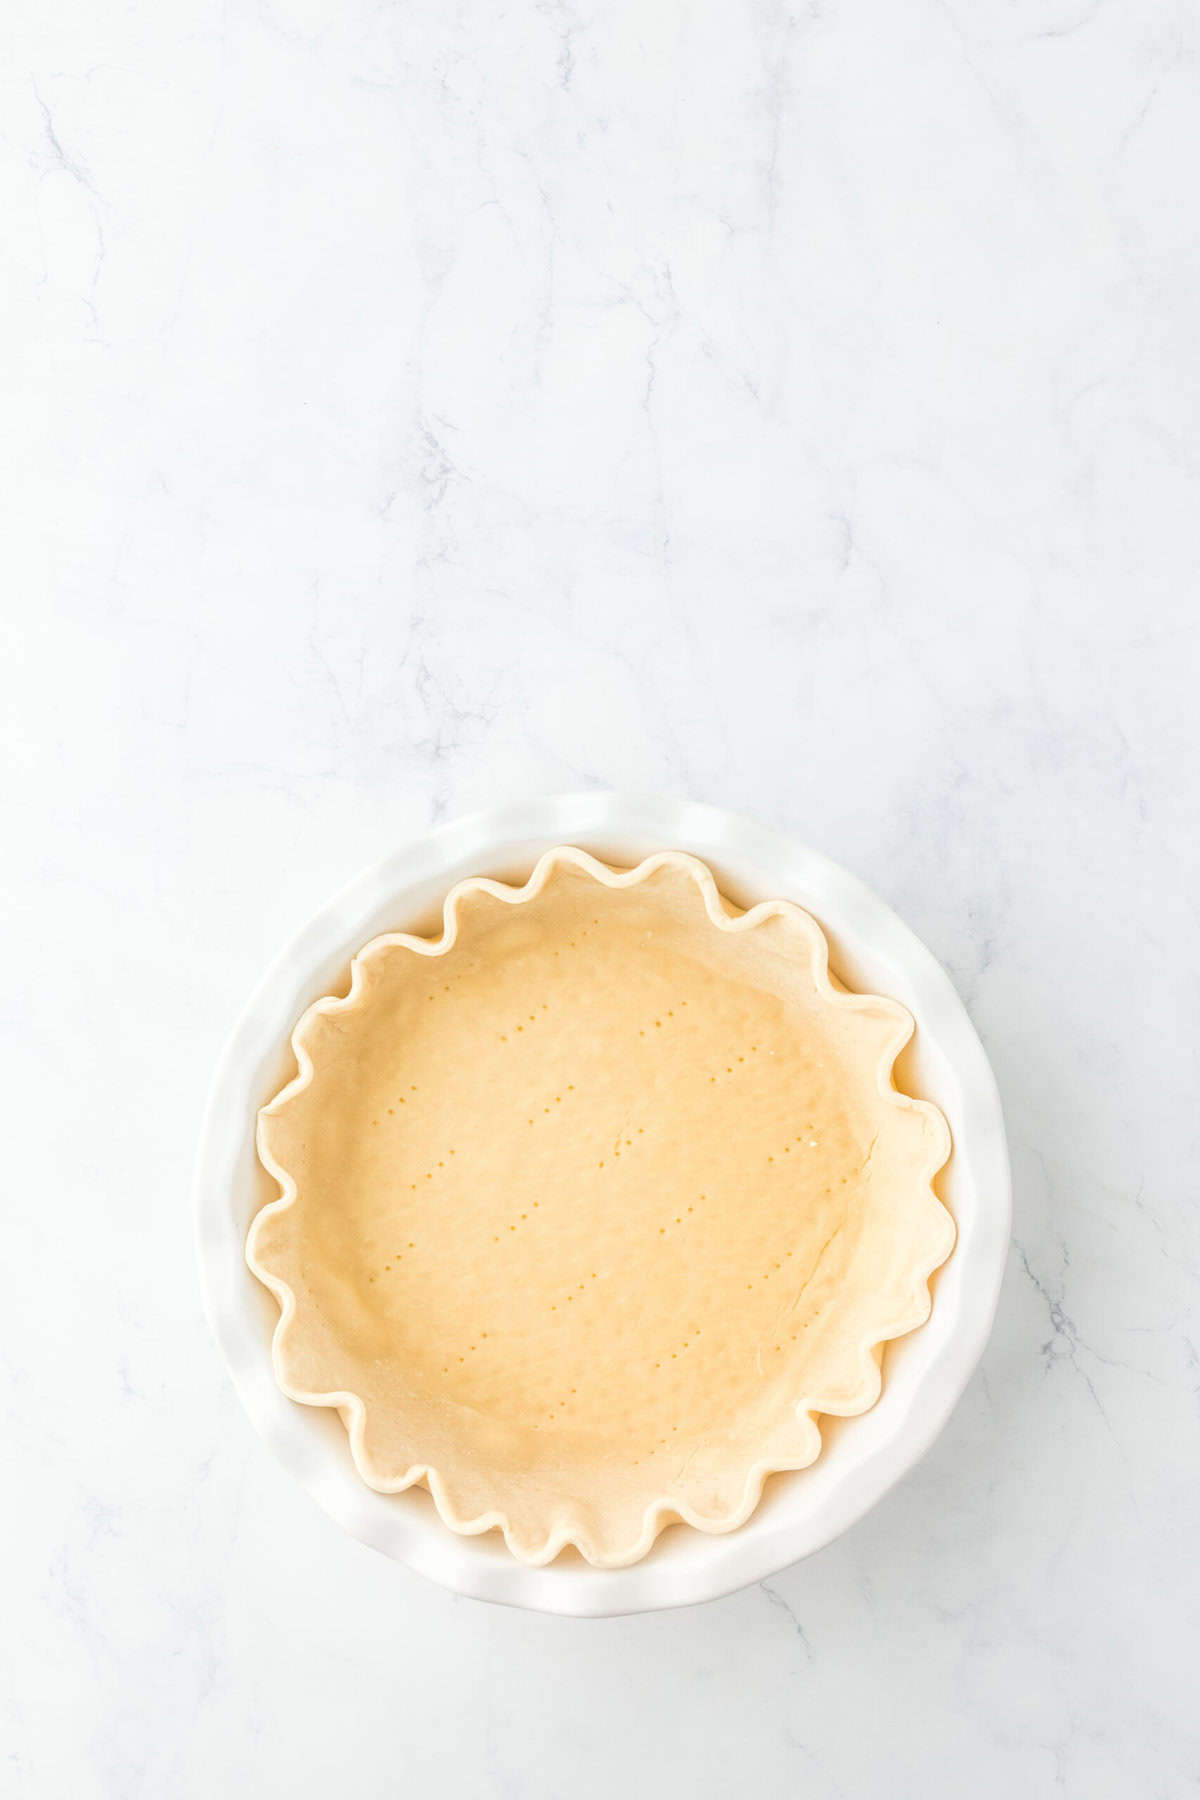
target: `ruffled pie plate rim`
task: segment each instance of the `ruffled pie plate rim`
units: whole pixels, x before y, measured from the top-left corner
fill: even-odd
[[[951,1154],[951,1134],[944,1115],[932,1102],[905,1092],[895,1082],[895,1063],[914,1035],[915,1021],[905,1006],[882,995],[850,990],[830,979],[828,939],[817,920],[796,902],[779,896],[731,913],[709,865],[694,853],[662,849],[628,867],[616,866],[572,844],[545,849],[523,884],[472,875],[456,882],[444,896],[438,936],[390,930],[371,937],[350,959],[350,987],[342,994],[323,994],[306,1008],[289,1035],[298,1073],[257,1112],[256,1154],[281,1191],[254,1214],[244,1250],[250,1271],[274,1297],[280,1310],[270,1349],[275,1378],[284,1395],[303,1406],[334,1409],[345,1425],[354,1466],[363,1482],[377,1493],[396,1496],[421,1485],[428,1491],[443,1525],[463,1537],[498,1531],[514,1560],[530,1568],[544,1567],[572,1547],[595,1569],[616,1570],[632,1567],[648,1555],[663,1530],[678,1522],[709,1535],[726,1535],[743,1527],[758,1507],[768,1477],[809,1469],[822,1451],[821,1418],[859,1416],[877,1404],[882,1388],[881,1347],[924,1326],[932,1311],[931,1277],[953,1255],[954,1219],[933,1190],[933,1181]],[[296,1386],[286,1377],[284,1344],[299,1309],[294,1289],[259,1256],[257,1242],[263,1222],[287,1213],[297,1200],[297,1183],[268,1148],[262,1120],[277,1116],[313,1084],[314,1067],[304,1036],[313,1016],[352,1013],[362,998],[366,965],[380,953],[401,950],[429,960],[446,955],[457,943],[461,903],[480,892],[514,908],[539,897],[557,869],[570,865],[609,890],[638,887],[664,868],[680,869],[694,881],[711,927],[730,936],[751,933],[768,919],[785,916],[800,928],[808,948],[809,971],[822,1004],[829,1008],[893,1022],[875,1070],[875,1086],[884,1105],[920,1115],[934,1127],[931,1152],[914,1179],[914,1196],[933,1202],[924,1217],[914,1219],[915,1249],[901,1300],[894,1290],[881,1295],[881,1313],[854,1348],[859,1381],[851,1394],[836,1399],[820,1391],[800,1393],[794,1405],[798,1421],[808,1414],[815,1424],[813,1455],[783,1460],[766,1456],[746,1466],[740,1503],[721,1515],[699,1514],[679,1495],[660,1494],[647,1503],[636,1538],[621,1540],[583,1534],[568,1524],[553,1526],[539,1544],[522,1542],[501,1506],[469,1516],[460,1509],[448,1481],[434,1463],[415,1462],[400,1476],[387,1476],[374,1466],[366,1445],[367,1406],[353,1389],[312,1390]]]
[[[1011,1242],[1011,1174],[1000,1094],[983,1046],[950,977],[906,923],[863,880],[799,840],[727,809],[664,796],[595,790],[523,798],[401,836],[400,845],[338,889],[294,932],[254,985],[217,1058],[201,1123],[191,1191],[200,1295],[216,1346],[249,1421],[278,1465],[339,1528],[380,1555],[461,1596],[568,1617],[611,1617],[705,1603],[771,1577],[830,1544],[870,1512],[922,1460],[943,1431],[981,1358],[992,1328]],[[512,881],[529,870],[544,850],[567,841],[617,863],[632,864],[664,843],[695,853],[715,868],[722,891],[740,905],[769,892],[793,898],[820,921],[831,943],[834,969],[861,991],[883,991],[902,1001],[917,1020],[914,1086],[948,1117],[955,1149],[937,1184],[958,1226],[954,1255],[934,1279],[936,1304],[926,1326],[887,1347],[885,1387],[875,1407],[854,1422],[830,1421],[821,1456],[802,1481],[771,1482],[752,1518],[736,1533],[667,1531],[648,1557],[626,1569],[598,1570],[570,1555],[538,1569],[513,1559],[495,1532],[467,1538],[446,1530],[423,1489],[398,1500],[368,1488],[353,1465],[345,1429],[334,1411],[294,1405],[277,1386],[269,1350],[279,1306],[245,1264],[245,1241],[251,1218],[277,1190],[257,1159],[253,1135],[257,1112],[294,1069],[287,1037],[307,1005],[343,980],[354,950],[397,922],[423,931],[454,881],[482,870]]]

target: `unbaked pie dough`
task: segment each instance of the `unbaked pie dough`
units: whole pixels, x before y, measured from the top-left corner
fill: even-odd
[[[931,1187],[951,1148],[943,1115],[894,1087],[891,1069],[913,1026],[903,1007],[831,982],[823,932],[793,903],[768,901],[743,914],[722,899],[705,864],[671,851],[619,872],[572,848],[545,854],[524,888],[471,879],[448,895],[442,937],[379,936],[353,958],[350,992],[312,1005],[292,1034],[299,1073],[259,1114],[258,1154],[282,1192],[254,1218],[246,1258],[282,1307],[273,1347],[278,1382],[294,1400],[340,1408],[361,1477],[382,1492],[427,1485],[446,1524],[463,1533],[498,1527],[519,1560],[543,1564],[571,1543],[594,1565],[623,1566],[642,1558],[667,1522],[726,1532],[749,1518],[768,1472],[806,1467],[820,1452],[818,1415],[864,1412],[880,1393],[880,1345],[922,1324],[931,1307],[928,1279],[953,1247],[953,1223]]]

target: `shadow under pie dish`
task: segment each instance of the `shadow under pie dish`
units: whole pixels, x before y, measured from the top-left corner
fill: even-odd
[[[846,992],[828,972],[825,937],[811,917],[789,901],[767,901],[743,913],[722,898],[704,862],[670,851],[619,871],[576,849],[547,851],[523,887],[469,879],[448,894],[439,938],[385,933],[354,956],[349,993],[317,1000],[292,1033],[299,1074],[259,1112],[258,1155],[282,1191],[252,1222],[246,1260],[281,1305],[273,1347],[277,1381],[292,1399],[340,1410],[360,1476],[383,1493],[424,1484],[447,1525],[463,1533],[498,1527],[518,1560],[543,1564],[571,1543],[599,1567],[633,1564],[675,1518],[711,1533],[731,1530],[752,1514],[768,1472],[807,1467],[820,1452],[819,1415],[864,1412],[880,1392],[880,1345],[921,1325],[930,1311],[929,1277],[951,1252],[955,1230],[931,1183],[951,1147],[942,1113],[894,1087],[893,1063],[913,1031],[910,1015],[894,1001]]]

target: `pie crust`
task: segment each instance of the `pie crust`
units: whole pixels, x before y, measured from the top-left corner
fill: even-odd
[[[448,893],[439,938],[388,932],[353,957],[348,993],[317,1000],[291,1034],[299,1073],[258,1113],[258,1157],[282,1190],[252,1221],[246,1261],[281,1306],[272,1351],[277,1382],[294,1401],[339,1409],[361,1478],[384,1493],[424,1484],[447,1526],[467,1534],[498,1528],[518,1560],[542,1565],[571,1545],[598,1567],[632,1564],[674,1519],[711,1533],[735,1529],[756,1509],[767,1474],[809,1466],[821,1451],[818,1415],[863,1413],[881,1392],[881,1345],[923,1324],[932,1306],[928,1279],[952,1251],[955,1227],[932,1186],[951,1149],[947,1123],[935,1106],[897,1090],[892,1071],[914,1022],[895,1001],[849,992],[830,973],[822,929],[793,902],[769,900],[743,913],[723,899],[706,864],[673,850],[620,870],[571,847],[546,852],[523,887],[471,878]]]

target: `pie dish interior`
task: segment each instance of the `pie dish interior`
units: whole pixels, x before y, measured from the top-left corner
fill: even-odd
[[[863,1412],[879,1394],[881,1344],[918,1326],[930,1313],[929,1277],[952,1250],[954,1227],[931,1184],[951,1145],[938,1109],[895,1089],[892,1067],[913,1026],[896,1002],[847,992],[829,975],[824,934],[795,904],[770,900],[743,914],[723,899],[703,862],[669,851],[622,871],[566,847],[546,853],[523,888],[471,879],[449,893],[439,938],[384,934],[353,958],[349,993],[318,1000],[292,1033],[299,1074],[259,1113],[258,1154],[282,1191],[252,1222],[246,1260],[281,1305],[273,1355],[278,1382],[294,1400],[339,1408],[360,1475],[381,1492],[424,1483],[448,1526],[467,1533],[498,1527],[519,1560],[543,1564],[570,1544],[600,1567],[635,1563],[674,1518],[709,1532],[733,1529],[753,1512],[768,1472],[806,1467],[820,1453],[819,1415]]]

